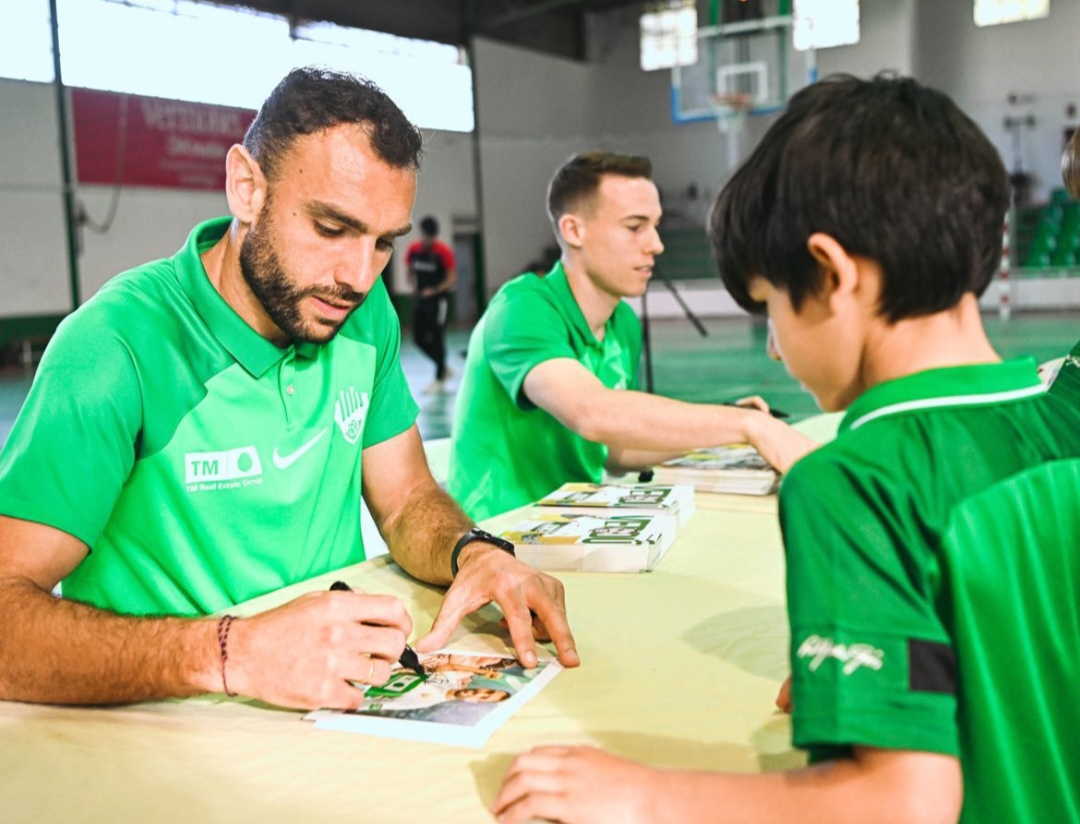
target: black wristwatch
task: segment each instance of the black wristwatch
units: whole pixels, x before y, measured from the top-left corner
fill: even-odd
[[[516,558],[515,547],[513,543],[481,529],[474,527],[462,536],[455,545],[451,555],[451,570],[454,578],[458,573],[458,559],[461,552],[469,543],[479,540],[490,544]]]

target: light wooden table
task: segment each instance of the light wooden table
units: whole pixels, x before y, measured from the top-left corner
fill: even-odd
[[[106,709],[65,708],[0,702],[0,822],[223,824],[297,822],[488,822],[487,808],[513,755],[543,743],[594,744],[655,765],[746,771],[783,769],[804,764],[804,757],[791,749],[789,720],[775,712],[772,701],[788,669],[782,555],[775,499],[698,494],[696,512],[655,572],[638,575],[565,574],[568,607],[583,665],[560,675],[479,751],[312,730],[299,713],[217,696]],[[414,619],[417,637],[429,627],[441,601],[441,590],[416,583],[383,557],[251,601],[232,612],[249,615],[341,578],[369,591],[403,598]],[[465,621],[450,646],[477,650],[506,651],[506,635],[498,626],[499,611],[489,607]],[[813,418],[797,426],[820,441],[830,440],[840,416]],[[493,531],[506,529],[522,516],[518,510],[484,524]]]
[[[774,500],[698,495],[698,509],[655,572],[635,575],[564,574],[569,610],[583,665],[560,675],[479,751],[313,730],[297,713],[218,696],[107,709],[82,709],[0,703],[0,821],[9,824],[28,822],[174,822],[274,824],[278,822],[481,822],[513,755],[542,743],[594,744],[657,765],[749,771],[797,766],[804,758],[791,749],[789,721],[775,712],[772,702],[787,671],[787,636],[783,592],[783,561]],[[265,596],[234,611],[247,615],[342,578],[369,591],[401,596],[415,620],[417,637],[431,625],[442,591],[412,581],[384,557]],[[507,638],[490,606],[465,622],[450,646],[505,651]],[[521,513],[508,513],[486,525],[506,529]]]

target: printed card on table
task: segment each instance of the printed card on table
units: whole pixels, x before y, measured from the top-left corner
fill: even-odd
[[[534,669],[524,669],[513,656],[445,650],[419,657],[425,672],[423,676],[403,667],[395,667],[388,682],[382,686],[365,688],[365,706],[351,711],[321,710],[307,714],[304,719],[315,721],[314,728],[360,733],[384,737],[478,748],[483,746],[491,735],[563,669],[556,660],[540,661]]]

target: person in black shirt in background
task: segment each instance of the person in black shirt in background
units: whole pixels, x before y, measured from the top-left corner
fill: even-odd
[[[456,282],[456,266],[452,249],[437,239],[439,228],[437,220],[428,215],[420,221],[421,238],[410,245],[407,251],[405,261],[414,294],[413,331],[416,344],[436,365],[436,378],[424,391],[429,394],[444,391],[449,371],[446,365],[445,332],[448,309],[448,297]]]

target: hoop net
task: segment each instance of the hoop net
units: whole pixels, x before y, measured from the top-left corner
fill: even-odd
[[[724,134],[735,134],[741,131],[745,123],[746,117],[753,105],[753,95],[743,92],[732,92],[730,93],[715,93],[711,95],[711,102],[719,131]]]

